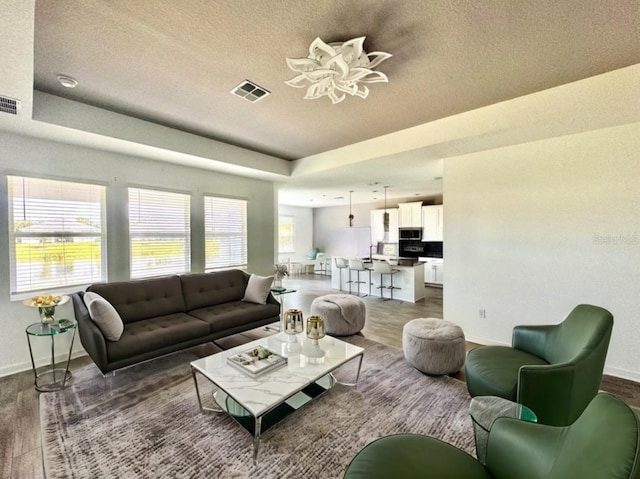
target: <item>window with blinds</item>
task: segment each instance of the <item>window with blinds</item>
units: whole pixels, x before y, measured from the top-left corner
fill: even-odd
[[[105,280],[106,242],[105,213],[105,187],[99,185],[35,178],[8,176],[8,205],[11,275],[11,296],[29,292],[48,292],[69,286],[79,286]]]
[[[295,218],[292,216],[281,215],[279,218],[279,226],[278,230],[279,234],[279,240],[278,245],[279,249],[279,253],[295,253]]]
[[[189,272],[191,263],[190,236],[190,195],[163,191],[134,188],[129,188],[130,274],[131,278],[141,278]]]
[[[209,196],[204,196],[205,220],[205,270],[221,269],[235,267],[246,267],[247,263],[247,201],[243,200]]]

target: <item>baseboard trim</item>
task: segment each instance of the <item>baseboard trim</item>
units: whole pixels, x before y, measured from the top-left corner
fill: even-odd
[[[640,382],[640,372],[630,371],[624,369],[613,367],[605,367],[604,372],[606,375],[629,380],[637,382]]]
[[[5,367],[0,370],[0,378],[20,373],[27,371],[32,372],[32,366],[30,362],[22,362]],[[50,357],[45,358],[39,358],[35,360],[36,367],[40,368],[50,364]],[[75,359],[80,357],[87,356],[87,352],[83,351],[76,351],[71,353],[71,359]],[[63,362],[67,360],[67,353],[56,354],[55,359],[56,363]]]
[[[465,335],[465,341],[475,343],[481,345],[501,346],[505,346],[507,347],[511,345],[510,343],[505,343],[499,342],[486,338],[482,337],[468,336]]]

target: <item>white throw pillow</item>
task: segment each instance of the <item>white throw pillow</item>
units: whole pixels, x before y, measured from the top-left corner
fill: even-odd
[[[89,312],[90,317],[102,332],[106,339],[110,341],[118,341],[124,330],[124,325],[120,316],[113,306],[105,299],[96,293],[92,292],[86,292],[83,298]]]
[[[261,304],[265,304],[270,291],[271,286],[273,282],[273,276],[264,277],[252,274],[251,273],[245,292],[245,294],[242,300],[245,301]]]

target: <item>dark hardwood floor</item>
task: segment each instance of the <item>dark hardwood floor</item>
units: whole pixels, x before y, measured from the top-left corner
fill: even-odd
[[[31,370],[0,378],[0,479],[36,479],[44,477],[42,462],[42,454],[39,418],[39,393],[33,388],[33,375]],[[397,347],[402,346],[402,327],[410,320],[419,317],[442,317],[442,288],[425,287],[425,300],[414,304],[398,301],[384,301],[376,297],[362,298],[367,308],[367,323],[361,334],[370,339]],[[306,317],[309,313],[312,300],[318,296],[331,292],[328,277],[311,274],[304,274],[286,278],[283,285],[298,292],[282,296],[285,309],[294,308],[301,309]],[[640,383],[613,377],[604,376],[601,388],[623,399],[632,406],[640,407]],[[270,333],[262,328],[218,343],[226,347]],[[92,363],[86,356],[72,360],[71,371]],[[216,352],[214,347],[206,345],[193,349],[200,357]],[[462,372],[452,376],[464,381]],[[477,346],[468,342],[468,349]]]

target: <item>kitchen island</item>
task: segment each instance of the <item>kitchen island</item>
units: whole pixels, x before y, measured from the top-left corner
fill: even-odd
[[[408,265],[392,265],[391,269],[399,271],[393,275],[393,284],[397,289],[393,289],[393,299],[411,302],[415,303],[424,298],[424,263],[416,261]],[[379,297],[383,296],[387,300],[390,296],[391,290],[385,288],[390,285],[390,275],[384,275],[384,283],[385,289],[378,289],[381,279],[379,274],[374,272],[372,262],[365,262],[365,266],[369,271],[360,272],[360,280],[365,282],[358,285],[351,283],[351,292],[362,296],[369,295]],[[342,292],[349,292],[349,268],[338,269],[333,261],[332,261],[331,289],[339,290],[342,284]],[[356,281],[357,274],[354,270],[351,274],[351,280]],[[375,259],[372,261],[380,261]]]

